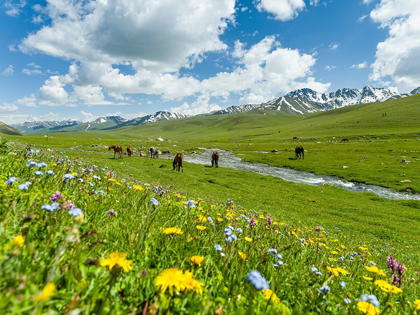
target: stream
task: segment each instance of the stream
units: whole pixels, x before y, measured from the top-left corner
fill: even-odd
[[[211,158],[212,152],[217,151],[220,153],[219,167],[229,168],[239,170],[252,172],[263,175],[268,175],[280,178],[286,181],[316,186],[329,185],[345,189],[349,191],[358,193],[369,192],[383,198],[394,200],[420,200],[420,195],[399,192],[388,188],[360,183],[347,181],[336,177],[324,175],[318,175],[302,171],[277,167],[266,164],[245,162],[240,158],[235,156],[228,151],[217,149],[205,149],[205,153],[190,155],[184,155],[184,161],[191,163],[206,165],[211,165]]]

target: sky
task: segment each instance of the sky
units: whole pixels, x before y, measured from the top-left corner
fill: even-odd
[[[51,0],[41,1],[19,0],[0,0],[0,121],[11,124],[37,120],[59,120],[70,119],[89,121],[101,116],[118,115],[128,119],[164,110],[191,115],[205,113],[235,105],[265,102],[299,88],[310,88],[321,93],[335,91],[340,88],[361,88],[367,85],[378,87],[397,87],[402,94],[420,86],[420,0],[184,0]]]

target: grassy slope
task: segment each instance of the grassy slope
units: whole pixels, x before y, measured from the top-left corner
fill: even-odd
[[[17,135],[22,136],[23,134],[17,129],[1,122],[0,123],[0,134],[9,135]]]
[[[199,117],[126,128],[107,132],[85,132],[56,134],[49,139],[48,146],[63,149],[76,145],[85,150],[107,151],[103,146],[115,143],[146,148],[153,144],[163,149],[188,152],[201,147],[217,147],[230,150],[247,160],[260,162],[338,176],[348,179],[377,184],[401,190],[410,189],[420,191],[420,181],[416,158],[420,158],[417,135],[420,116],[417,109],[420,103],[420,95],[408,98],[384,103],[352,106],[333,111],[299,116],[284,115],[276,112],[269,112],[265,115],[260,111],[242,114]],[[80,156],[90,161],[148,181],[172,186],[173,189],[186,191],[195,196],[206,197],[221,201],[228,197],[249,208],[260,207],[289,219],[312,224],[321,224],[331,228],[337,226],[354,235],[373,236],[384,241],[407,241],[415,245],[420,239],[412,231],[418,227],[420,202],[388,201],[369,194],[355,194],[331,187],[312,187],[285,182],[279,179],[226,169],[210,169],[202,166],[186,164],[186,173],[180,174],[171,171],[170,160],[151,160],[136,157],[119,161],[97,153],[67,150],[68,154]],[[302,144],[307,151],[305,161],[289,160],[297,143]],[[42,136],[31,136],[21,140],[40,145],[47,145]],[[156,137],[163,137],[171,142],[153,142]],[[262,154],[261,151],[271,151],[273,148],[281,152],[273,154]],[[349,143],[338,143],[342,136],[349,138]],[[96,148],[89,148],[94,142],[103,145]],[[303,137],[298,141],[291,141],[292,136]],[[406,157],[411,163],[400,163]],[[400,183],[406,179],[413,181],[408,183]],[[385,111],[387,116],[381,117]]]

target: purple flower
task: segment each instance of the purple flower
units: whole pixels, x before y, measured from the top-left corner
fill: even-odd
[[[108,213],[108,216],[114,216],[115,212],[114,209],[110,209],[112,210],[108,211],[107,215]]]
[[[267,223],[270,227],[272,225],[273,221],[274,220],[270,217],[268,217],[267,219]]]
[[[52,211],[56,210],[56,209],[60,208],[60,205],[58,203],[54,202],[54,203],[50,205],[51,204],[44,204],[41,208],[51,212]]]
[[[62,192],[57,191],[56,193],[51,195],[50,200],[52,201],[56,201],[61,198],[63,198],[62,194],[60,193]]]
[[[11,185],[15,182],[19,180],[15,177],[11,177],[3,183],[6,185]]]
[[[251,228],[257,225],[256,221],[252,218],[252,219],[249,220],[249,225]]]
[[[398,262],[395,258],[391,257],[388,257],[387,259],[387,263],[389,268],[392,272],[393,274],[392,278],[392,282],[394,285],[398,285],[400,286],[402,285],[402,281],[403,275],[405,272],[406,271],[405,266]]]
[[[112,171],[108,171],[108,176],[111,178],[115,177],[114,176],[114,172]]]
[[[70,209],[72,210],[68,211],[68,214],[73,215],[71,216],[77,217],[83,215],[83,213],[81,209],[79,208],[73,208],[75,209]]]
[[[265,290],[269,289],[269,285],[265,278],[257,271],[256,270],[252,270],[246,275],[246,279],[258,290]]]
[[[64,206],[65,209],[68,209],[73,210],[75,207],[71,200],[67,200]]]

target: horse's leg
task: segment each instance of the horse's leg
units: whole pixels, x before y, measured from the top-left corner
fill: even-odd
[[[304,159],[304,151],[302,151],[302,159]]]
[[[115,149],[114,151],[114,157],[113,157],[115,160],[116,153]]]

